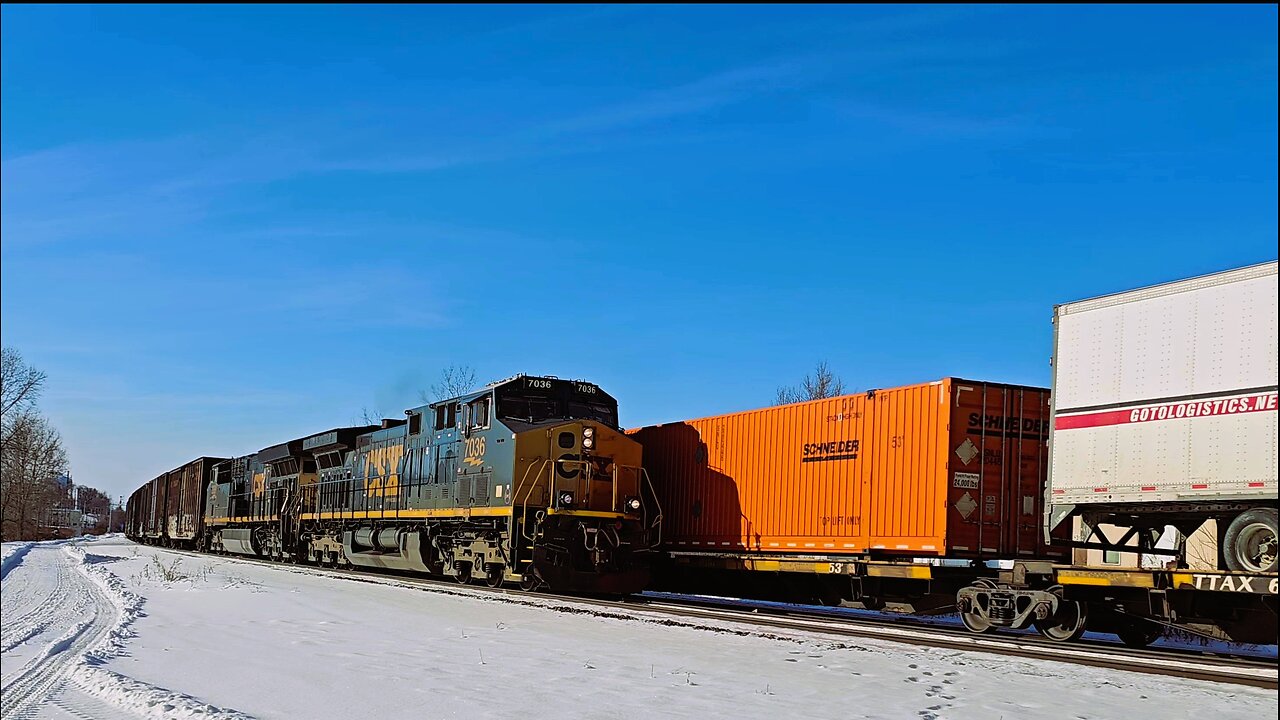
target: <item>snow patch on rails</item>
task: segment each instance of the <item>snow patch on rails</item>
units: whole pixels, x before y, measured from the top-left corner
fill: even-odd
[[[759,612],[705,601],[681,602],[673,598],[618,601],[459,585],[437,579],[375,574],[359,571],[284,564],[255,558],[220,555],[221,560],[262,566],[289,573],[335,577],[355,582],[389,585],[448,595],[541,608],[569,614],[586,614],[607,619],[641,622],[743,636],[753,636],[792,642],[862,638],[1002,656],[1044,660],[1156,675],[1173,676],[1275,689],[1280,678],[1273,658],[1206,656],[1174,650],[1137,650],[1106,644],[1063,644],[1023,635],[975,635],[969,632],[934,626],[908,626],[865,619],[836,619],[803,614]],[[166,551],[196,557],[208,557],[189,551],[170,549]],[[833,648],[854,649],[858,647],[837,641]]]
[[[251,716],[236,711],[217,708],[185,694],[147,684],[104,667],[108,660],[125,654],[127,640],[134,635],[131,626],[142,613],[144,599],[127,589],[122,581],[104,566],[116,558],[88,554],[76,543],[40,543],[38,551],[57,552],[54,586],[19,618],[6,618],[2,649],[5,654],[65,623],[69,626],[4,681],[0,711],[4,718],[30,718],[52,706],[73,717],[101,717],[103,713],[150,718],[202,718],[210,720],[251,720]],[[29,544],[4,549],[4,572],[6,579],[37,546]],[[31,592],[26,586],[18,587],[19,573],[15,572],[11,587],[13,594]]]

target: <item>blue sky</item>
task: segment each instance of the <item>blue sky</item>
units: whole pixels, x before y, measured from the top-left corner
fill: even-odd
[[[624,424],[643,424],[761,406],[823,358],[857,390],[956,376],[1047,385],[1053,304],[1277,257],[1277,18],[1276,7],[501,7],[4,7],[2,22],[2,191],[2,339],[50,376],[42,406],[65,435],[77,481],[118,493],[197,454],[235,454],[353,420],[365,406],[396,416],[451,363],[473,364],[484,381],[524,371],[595,380],[619,398]]]

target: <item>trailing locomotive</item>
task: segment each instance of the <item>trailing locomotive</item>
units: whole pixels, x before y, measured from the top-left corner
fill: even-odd
[[[346,427],[296,439],[214,465],[205,496],[201,549],[293,561],[392,569],[449,576],[463,582],[483,580],[493,586],[508,582],[560,591],[630,593],[647,586],[652,545],[662,516],[641,464],[640,445],[619,430],[616,400],[593,383],[519,375],[466,395],[406,410],[406,420],[384,421],[381,426]],[[146,533],[134,531],[130,536],[147,541]],[[134,494],[140,507],[145,488]]]

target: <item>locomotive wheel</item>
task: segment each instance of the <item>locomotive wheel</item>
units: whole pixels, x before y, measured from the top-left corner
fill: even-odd
[[[1062,599],[1063,591],[1062,586],[1055,586],[1048,590],[1059,597],[1057,613],[1053,617],[1043,620],[1036,620],[1034,624],[1039,633],[1049,639],[1060,642],[1068,642],[1077,640],[1084,634],[1087,624],[1087,609],[1083,603]]]
[[[1224,538],[1224,556],[1228,569],[1241,572],[1269,573],[1277,571],[1277,510],[1273,508],[1256,508],[1240,514],[1230,524]]]
[[[456,566],[455,580],[461,584],[468,584],[472,578],[472,567],[470,563],[463,563]]]
[[[486,575],[486,583],[489,587],[494,588],[501,587],[504,581],[505,567],[499,564],[493,564],[489,566]]]
[[[1117,629],[1116,634],[1124,645],[1133,648],[1145,648],[1164,634],[1164,627],[1151,622],[1135,621]]]
[[[522,576],[520,583],[520,588],[527,592],[532,592],[542,585],[541,580],[535,573],[531,567]]]

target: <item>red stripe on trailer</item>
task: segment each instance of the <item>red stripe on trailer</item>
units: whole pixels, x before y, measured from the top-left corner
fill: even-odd
[[[1261,394],[1222,399],[1202,400],[1141,406],[1125,409],[1065,415],[1059,415],[1055,418],[1054,429],[1064,430],[1190,418],[1251,413],[1277,410],[1277,392]]]
[[[1191,485],[1192,489],[1207,489],[1209,484],[1205,484],[1201,483],[1199,484],[1193,484]]]
[[[1055,429],[1060,430],[1095,427],[1127,423],[1131,410],[1116,410],[1103,412],[1066,416],[1059,415],[1055,421]]]
[[[1140,491],[1154,491],[1156,490],[1156,486],[1142,486]]]
[[[1103,488],[1095,488],[1092,490],[1096,493],[1102,492],[1106,492],[1110,489],[1106,487],[1101,487]]]
[[[1254,488],[1261,487],[1265,486],[1263,482],[1249,482],[1248,485],[1249,488]]]

